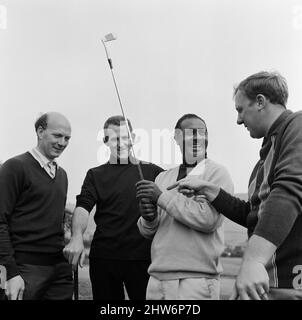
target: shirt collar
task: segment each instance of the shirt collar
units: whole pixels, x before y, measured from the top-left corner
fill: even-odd
[[[43,168],[49,164],[50,162],[53,165],[57,166],[57,162],[53,160],[54,161],[51,161],[40,152],[37,147],[34,147],[30,152],[32,155],[38,162],[42,168]]]

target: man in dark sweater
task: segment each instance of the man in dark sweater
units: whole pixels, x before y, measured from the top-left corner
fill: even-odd
[[[245,125],[249,131],[252,138],[264,138],[260,154],[260,158],[253,171],[249,182],[248,203],[232,196],[219,187],[205,181],[185,180],[179,183],[179,190],[183,193],[189,195],[193,193],[204,194],[216,209],[235,222],[248,228],[249,240],[236,281],[232,298],[249,299],[302,299],[302,172],[302,112],[294,113],[286,109],[288,91],[285,79],[277,73],[261,72],[249,77],[241,82],[234,92],[236,109],[238,113],[237,123]]]
[[[56,299],[60,300],[72,298],[72,270],[63,255],[62,251],[64,244],[63,222],[67,190],[67,176],[65,171],[56,164],[55,159],[60,156],[68,144],[71,133],[70,123],[64,116],[58,113],[52,112],[43,115],[36,121],[35,126],[38,142],[36,147],[30,151],[7,160],[0,168],[0,264],[5,266],[7,271],[7,278],[6,295],[10,300],[20,299],[32,300],[41,299]]]
[[[124,299],[124,284],[130,299],[139,300],[145,299],[146,288],[149,276],[147,270],[150,263],[150,241],[141,236],[137,227],[137,221],[140,215],[136,195],[136,182],[140,180],[137,163],[131,152],[130,139],[128,135],[125,119],[120,116],[115,116],[108,119],[104,125],[104,142],[110,149],[110,158],[108,162],[88,171],[80,193],[77,197],[77,201],[72,223],[72,236],[69,244],[65,247],[64,252],[70,263],[75,267],[80,259],[80,267],[84,258],[83,233],[87,227],[88,215],[96,204],[96,210],[94,218],[96,225],[96,230],[91,244],[90,255],[90,276],[94,300],[103,300]],[[145,178],[154,181],[156,177],[163,169],[153,164],[141,162],[142,171]],[[134,136],[129,119],[128,124],[133,140]]]

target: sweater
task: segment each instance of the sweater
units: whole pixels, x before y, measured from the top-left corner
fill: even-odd
[[[295,284],[299,278],[299,273],[302,263],[302,146],[302,112],[293,113],[286,109],[272,125],[264,139],[260,152],[260,158],[251,175],[249,183],[248,202],[235,198],[230,195],[222,189],[216,199],[212,203],[214,207],[235,222],[247,227],[249,237],[254,234],[259,236],[273,243],[277,248],[266,267],[268,272],[271,287],[280,288],[296,288]]]
[[[0,263],[6,267],[8,279],[19,274],[17,266],[17,263],[30,263],[25,258],[37,254],[45,256],[51,265],[52,256],[55,261],[57,256],[61,255],[64,244],[64,237],[63,222],[66,199],[67,187],[67,177],[66,173],[62,168],[58,167],[56,176],[53,180],[28,151],[27,152],[8,160],[0,167]],[[46,264],[42,260],[40,264]]]
[[[90,254],[90,258],[96,258],[120,260],[150,260],[150,241],[143,238],[140,234],[136,224],[140,215],[136,195],[136,184],[140,179],[137,166],[130,161],[128,164],[113,164],[107,163],[91,169],[87,173],[81,189],[81,193],[77,197],[77,202],[75,206],[85,208],[89,213],[96,204],[96,209],[94,217],[96,228],[91,245]],[[156,177],[163,169],[153,164],[144,162],[140,164],[145,179],[154,181]]]
[[[176,167],[160,174],[156,179],[156,183],[162,192],[158,200],[158,215],[156,219],[150,222],[141,217],[138,222],[138,226],[141,233],[146,238],[153,239],[151,250],[151,264],[148,270],[149,274],[161,280],[170,280],[199,277],[217,278],[222,271],[222,267],[219,258],[224,248],[224,240],[223,217],[207,200],[200,196],[189,198],[183,195],[175,189],[168,191],[165,189],[176,181],[179,171],[179,167]],[[209,159],[205,159],[204,172],[198,175],[202,179],[221,185],[232,194],[233,186],[230,176],[224,167]]]

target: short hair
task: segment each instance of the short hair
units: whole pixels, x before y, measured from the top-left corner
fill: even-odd
[[[115,116],[110,117],[105,121],[104,126],[104,130],[108,128],[110,124],[111,125],[120,126],[121,124],[121,122],[125,122],[125,118],[123,116],[117,115]],[[133,129],[131,123],[129,119],[127,119],[128,125],[131,132],[133,131]]]
[[[282,75],[277,72],[272,72],[262,71],[248,77],[239,83],[239,85],[234,87],[234,97],[239,90],[249,99],[255,101],[258,94],[262,94],[263,95],[270,100],[271,103],[275,104],[279,104],[285,107],[288,99],[288,88],[286,80]]]
[[[35,125],[35,130],[37,133],[38,128],[41,127],[45,130],[47,128],[48,122],[48,114],[46,113],[44,114],[43,114],[36,120]]]
[[[121,124],[121,122],[125,122],[125,118],[123,116],[117,115],[115,116],[109,117],[105,122],[103,127],[104,131],[111,125],[120,126]],[[134,131],[133,130],[131,123],[129,119],[127,119],[128,125],[130,132]],[[106,143],[107,142],[109,137],[105,135],[104,139],[102,140]]]
[[[204,124],[207,132],[207,127],[205,121],[200,117],[195,114],[188,113],[190,114],[186,114],[181,117],[177,122],[175,126],[175,129],[182,129],[181,126],[183,121],[187,119],[190,119],[195,118],[201,120]]]

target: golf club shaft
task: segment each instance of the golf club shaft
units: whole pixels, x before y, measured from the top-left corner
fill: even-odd
[[[116,92],[117,93],[118,99],[123,116],[124,117],[127,130],[129,138],[131,145],[131,150],[135,159],[139,174],[141,180],[143,180],[144,179],[142,169],[139,160],[136,158],[133,146],[134,145],[130,130],[128,124],[127,118],[124,110],[119,92],[114,74],[113,69],[112,61],[109,55],[104,41],[102,39],[102,42],[104,46],[106,54],[110,69]]]
[[[74,300],[78,300],[79,296],[78,294],[79,292],[78,274],[78,265],[77,265],[75,270],[73,271],[74,285]]]

